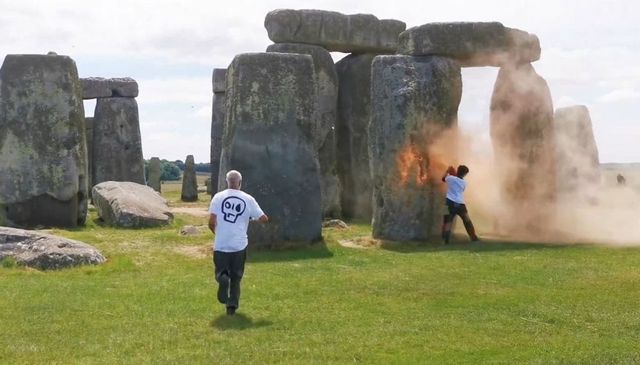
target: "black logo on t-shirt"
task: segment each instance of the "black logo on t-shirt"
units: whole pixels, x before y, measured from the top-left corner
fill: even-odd
[[[246,209],[246,205],[245,201],[238,197],[234,196],[229,196],[223,200],[222,204],[222,208],[223,218],[226,222],[235,223],[238,217],[242,215]]]

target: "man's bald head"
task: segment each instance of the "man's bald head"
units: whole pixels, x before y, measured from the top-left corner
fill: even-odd
[[[240,189],[242,180],[242,176],[239,171],[234,170],[230,170],[226,175],[226,180],[228,187],[228,188],[235,189]]]

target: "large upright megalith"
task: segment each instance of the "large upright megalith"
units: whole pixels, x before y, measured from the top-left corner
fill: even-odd
[[[198,200],[198,193],[197,178],[196,174],[194,156],[192,155],[188,155],[185,162],[185,168],[183,173],[182,180],[181,200],[187,202],[193,202]]]
[[[224,129],[225,111],[226,69],[215,68],[213,71],[212,80],[213,91],[212,106],[211,139],[210,154],[211,181],[210,186],[213,193],[217,192],[218,184],[218,178],[220,171],[220,158],[222,147],[222,136]]]
[[[491,101],[490,129],[501,196],[501,206],[496,209],[496,225],[502,233],[517,235],[539,234],[548,231],[553,214],[553,206],[556,196],[556,145],[554,136],[552,99],[546,81],[536,73],[532,65],[527,63],[504,66],[499,70]]]
[[[371,65],[376,54],[353,54],[345,57],[336,64],[339,81],[338,104],[338,116],[336,126],[337,148],[337,168],[342,190],[341,195],[342,212],[345,218],[370,220],[372,212],[371,200],[372,196],[372,188],[368,146],[368,126],[371,115]]]
[[[318,124],[314,133],[314,142],[318,151],[321,177],[321,192],[323,217],[340,217],[340,183],[337,175],[336,160],[336,149],[335,130],[337,114],[338,78],[333,60],[329,52],[322,47],[303,44],[287,43],[271,44],[267,49],[268,52],[307,54],[312,57],[317,78],[318,116]]]
[[[160,159],[157,157],[152,157],[149,162],[148,167],[147,185],[152,188],[156,191],[160,193],[161,191],[161,179],[162,169]]]
[[[364,53],[368,52],[389,53],[395,53],[398,43],[398,35],[407,28],[405,23],[397,20],[387,19],[380,20],[372,14],[361,14],[347,15],[331,11],[307,9],[300,10],[286,9],[278,9],[267,13],[264,24],[270,39],[275,43],[301,43],[321,46],[330,51],[334,51],[350,53]]]
[[[88,182],[88,191],[90,192],[91,187],[94,185],[92,184],[93,166],[93,117],[85,117],[85,133],[87,150]]]
[[[249,53],[236,56],[227,71],[227,107],[219,183],[224,188],[224,174],[232,168],[243,173],[243,190],[254,196],[270,219],[270,223],[266,225],[254,225],[249,231],[249,240],[259,246],[272,246],[287,242],[310,242],[321,238],[321,208],[319,167],[313,132],[317,122],[317,81],[311,56],[285,53]]]
[[[145,185],[144,167],[137,101],[131,97],[110,97],[97,99],[94,116],[93,165],[93,186],[105,181],[129,181]]]
[[[373,182],[373,238],[398,241],[415,240],[426,240],[437,235],[442,219],[442,210],[444,194],[439,178],[443,175],[442,166],[436,163],[436,157],[432,148],[448,129],[456,125],[458,108],[461,99],[462,87],[460,66],[455,62],[444,57],[379,56],[374,59],[371,80],[371,99],[372,111],[369,129],[369,144]]]
[[[600,183],[600,166],[598,150],[594,135],[589,111],[586,106],[578,105],[556,109],[554,116],[554,122],[557,158],[558,185],[559,193],[572,199],[586,200],[581,198],[593,199]]]
[[[46,55],[7,55],[0,70],[0,225],[8,225],[7,219],[18,225],[33,226],[74,226],[85,223],[87,206],[87,155],[82,90],[75,63],[70,57],[50,54]]]

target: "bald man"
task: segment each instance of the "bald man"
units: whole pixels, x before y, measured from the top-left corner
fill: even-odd
[[[218,301],[226,306],[226,315],[234,315],[239,305],[240,289],[240,282],[243,276],[246,257],[246,250],[248,243],[247,232],[249,220],[256,220],[262,223],[268,222],[268,218],[252,196],[240,190],[242,182],[242,175],[237,170],[231,170],[226,175],[227,189],[214,195],[209,208],[210,217],[209,222],[209,228],[215,234],[213,259],[215,278],[219,285],[217,295]]]

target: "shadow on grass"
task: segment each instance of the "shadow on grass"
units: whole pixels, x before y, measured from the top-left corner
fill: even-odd
[[[564,244],[538,243],[528,242],[515,242],[493,241],[484,240],[480,242],[464,242],[466,241],[454,242],[446,245],[439,243],[403,242],[381,241],[380,249],[401,253],[431,252],[452,251],[465,251],[481,253],[486,252],[512,251],[523,250],[541,250],[565,248],[574,246],[576,245]]]
[[[314,259],[327,259],[333,257],[333,253],[329,250],[324,242],[319,242],[311,244],[301,244],[297,246],[290,245],[282,248],[268,248],[252,247],[249,244],[249,251],[247,257],[247,261],[252,263],[271,262],[292,261]]]
[[[220,330],[243,330],[268,326],[269,326],[273,323],[271,321],[263,320],[259,320],[255,321],[245,315],[241,313],[236,313],[235,315],[231,316],[224,314],[217,317],[211,321],[211,326]]]

